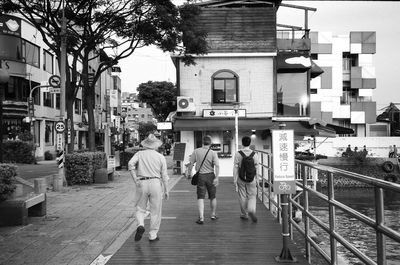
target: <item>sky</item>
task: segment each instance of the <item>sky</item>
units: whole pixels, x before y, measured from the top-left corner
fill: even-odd
[[[377,101],[377,111],[387,106],[391,102],[400,104],[400,1],[387,1],[383,2],[371,1],[283,1],[283,3],[317,8],[316,12],[309,12],[309,28],[313,31],[328,31],[336,35],[347,34],[351,31],[376,31],[376,53],[373,58],[376,71],[377,87],[373,94],[373,101]],[[175,68],[168,53],[164,53],[155,47],[147,47],[136,50],[129,58],[120,61],[121,73],[122,91],[135,92],[139,84],[149,81],[169,81],[174,83],[176,81]],[[277,23],[299,26],[304,26],[304,11],[280,6],[277,16]],[[182,4],[182,0],[172,0],[177,5]]]

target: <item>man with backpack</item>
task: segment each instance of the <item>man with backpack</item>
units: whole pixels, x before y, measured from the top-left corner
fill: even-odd
[[[242,141],[243,149],[239,150],[235,155],[234,160],[234,165],[233,172],[234,182],[240,205],[241,213],[240,218],[246,221],[250,217],[253,222],[257,222],[256,211],[257,180],[258,160],[258,156],[254,151],[250,149],[251,138],[247,136],[243,136]]]

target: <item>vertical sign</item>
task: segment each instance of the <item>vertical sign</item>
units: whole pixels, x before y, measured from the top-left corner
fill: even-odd
[[[118,90],[114,89],[110,90],[110,107],[118,107]]]
[[[272,139],[273,163],[274,181],[273,186],[276,194],[294,194],[296,191],[295,177],[294,156],[294,134],[293,130],[272,130]]]
[[[56,136],[57,137],[56,140],[57,140],[56,142],[57,150],[59,151],[63,150],[63,134],[61,133],[57,133]]]

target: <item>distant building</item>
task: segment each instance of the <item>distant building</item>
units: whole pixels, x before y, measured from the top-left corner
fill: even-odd
[[[152,109],[148,107],[146,103],[140,102],[137,99],[137,93],[122,92],[122,112],[126,112],[125,124],[125,128],[129,129],[131,135],[131,139],[135,139],[139,141],[139,135],[138,133],[139,123],[152,123],[156,125],[156,120],[153,113]]]
[[[328,32],[310,32],[311,46],[311,56],[313,60],[323,71],[321,75],[311,80],[310,89],[311,112],[310,117],[319,119],[337,125],[354,129],[355,133],[352,136],[364,137],[369,136],[387,136],[387,129],[384,124],[376,124],[376,103],[373,99],[373,92],[377,87],[373,58],[376,51],[376,32],[351,32],[347,35],[341,35],[335,36]]]

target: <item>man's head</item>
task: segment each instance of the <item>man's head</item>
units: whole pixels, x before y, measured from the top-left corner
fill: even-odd
[[[153,134],[149,134],[147,138],[141,142],[141,144],[144,148],[149,149],[157,150],[162,144],[162,142]]]
[[[203,145],[211,145],[212,141],[211,136],[207,135],[203,137]]]
[[[251,138],[247,136],[244,136],[242,139],[242,144],[245,148],[246,147],[250,146],[251,140]]]

